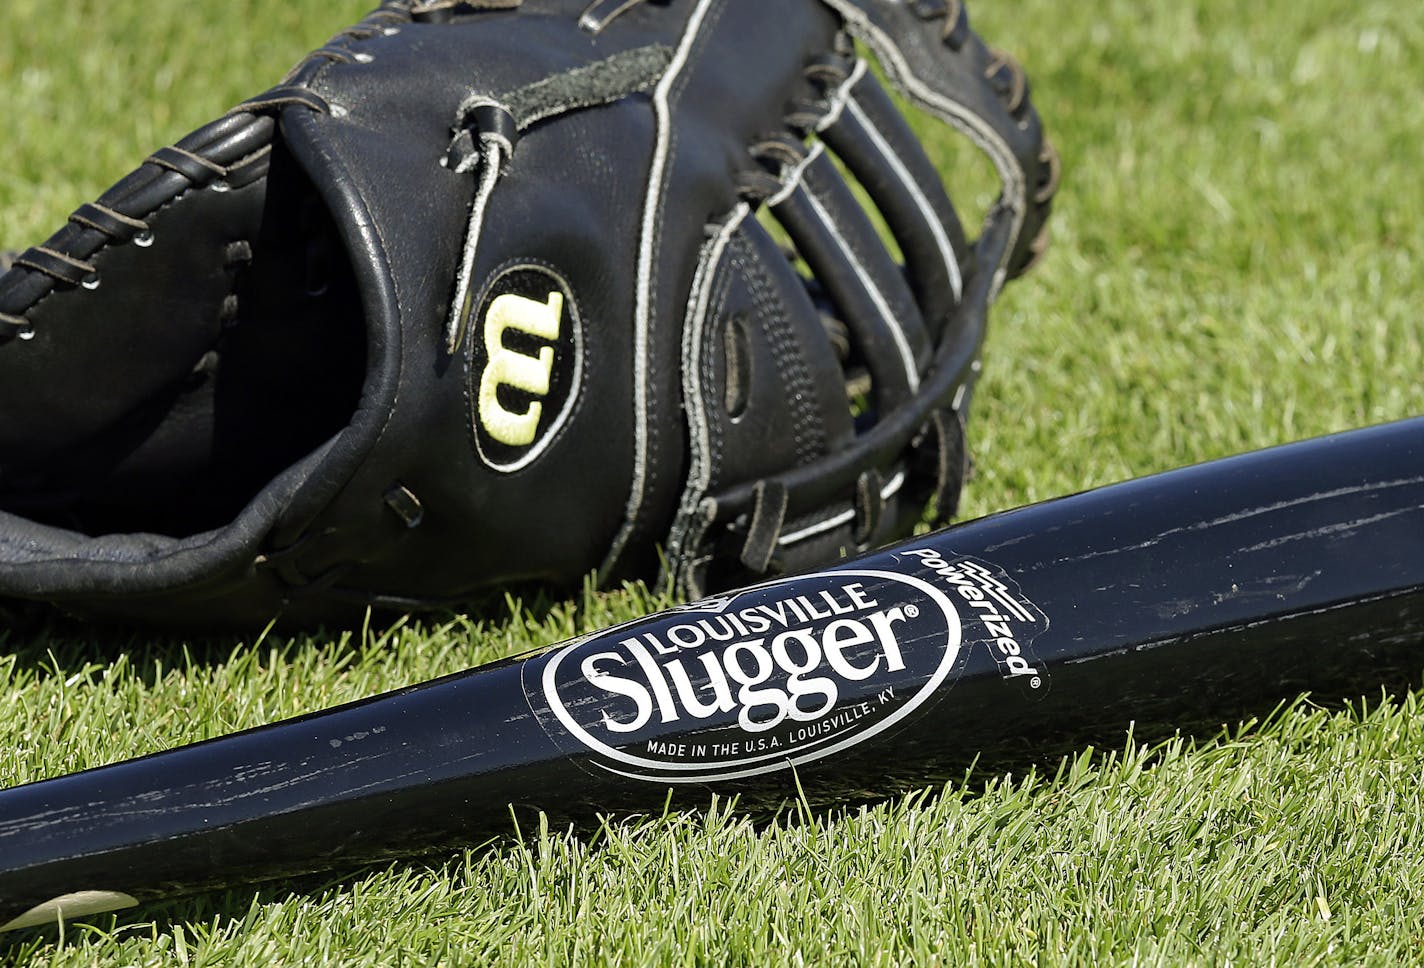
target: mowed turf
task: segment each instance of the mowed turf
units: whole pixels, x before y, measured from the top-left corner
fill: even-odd
[[[306,963],[704,964],[1411,963],[1424,959],[1424,732],[1415,695],[1335,712],[1297,703],[1265,723],[1233,724],[1220,736],[1141,751],[1129,738],[1040,775],[985,776],[842,813],[789,810],[784,824],[753,823],[730,806],[611,824],[591,836],[527,828],[497,847],[187,899],[57,930],[0,936],[0,962],[80,965]],[[973,516],[1213,456],[1424,412],[1424,204],[1423,21],[1412,1],[1266,0],[1255,4],[1110,1],[1088,6],[1028,0],[970,7],[977,28],[1022,59],[1065,169],[1048,260],[999,302],[971,430],[979,468],[963,506]],[[181,640],[122,635],[0,611],[0,786],[21,783],[232,731],[408,684],[639,614],[666,601],[635,589],[484,616],[333,636]],[[34,244],[148,154],[275,81],[294,60],[367,9],[362,0],[79,0],[68,4],[7,0],[0,69],[10,119],[0,160],[0,246]],[[937,137],[936,148],[966,210],[983,209],[992,190],[981,163]]]

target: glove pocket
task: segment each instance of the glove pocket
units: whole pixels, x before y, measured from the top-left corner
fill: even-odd
[[[155,535],[151,556],[163,555],[164,544],[229,526],[273,479],[319,447],[351,419],[365,376],[364,319],[347,257],[309,183],[281,145],[274,120],[237,112],[154,154],[97,200],[80,206],[58,234],[19,255],[0,287],[0,474],[0,511],[80,537]],[[78,561],[82,548],[64,553]]]

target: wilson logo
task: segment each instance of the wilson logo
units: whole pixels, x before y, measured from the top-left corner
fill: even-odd
[[[839,571],[773,582],[720,599],[697,603],[577,642],[551,653],[530,696],[547,728],[558,728],[601,756],[599,764],[610,770],[660,782],[702,781],[750,776],[813,760],[876,735],[909,715],[934,693],[953,667],[960,643],[960,622],[951,599],[926,580],[880,571]]]
[[[543,266],[517,265],[501,272],[486,291],[477,314],[477,336],[471,342],[471,392],[476,451],[487,464],[499,470],[514,471],[532,463],[565,420],[575,397],[581,369],[581,333],[566,282]]]

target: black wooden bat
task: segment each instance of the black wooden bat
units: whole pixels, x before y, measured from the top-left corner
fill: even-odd
[[[1306,690],[1334,699],[1414,683],[1424,663],[1424,418],[1271,449],[1132,481],[972,521],[810,574],[792,576],[673,609],[531,654],[304,717],[151,756],[0,792],[0,926],[15,928],[119,908],[150,899],[481,842],[511,830],[511,811],[542,810],[557,824],[663,808],[670,788],[676,805],[702,805],[711,791],[738,794],[745,809],[760,809],[801,794],[818,803],[851,801],[963,775],[967,764],[1043,762],[1096,739],[1215,725],[1264,711]]]

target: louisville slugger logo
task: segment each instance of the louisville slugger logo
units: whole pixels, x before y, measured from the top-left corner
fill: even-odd
[[[889,729],[928,699],[953,668],[960,643],[960,621],[951,598],[921,579],[880,571],[844,571],[805,576],[760,586],[728,597],[695,604],[571,644],[551,654],[535,691],[547,727],[556,727],[599,755],[600,766],[613,771],[664,782],[703,781],[754,775],[817,759]]]
[[[489,466],[506,472],[520,469],[537,458],[566,417],[575,396],[581,369],[581,335],[566,281],[543,266],[524,264],[504,269],[488,287],[476,313],[476,338],[472,340],[470,374],[474,441],[477,452]]]

